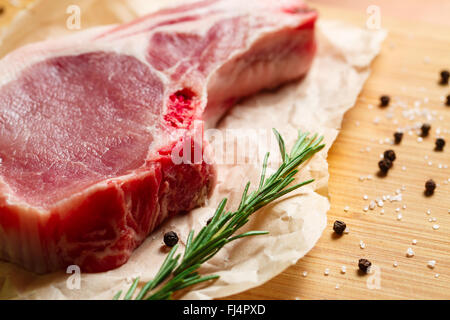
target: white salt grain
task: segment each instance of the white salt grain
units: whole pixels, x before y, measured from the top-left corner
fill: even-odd
[[[344,274],[346,273],[346,266],[342,266],[341,269],[341,273]]]
[[[324,271],[324,275],[327,276],[328,276],[330,271],[327,267]]]
[[[417,244],[417,240],[415,239],[413,239],[412,242],[413,245],[416,245]]]
[[[433,224],[433,229],[436,230],[437,230],[441,227],[437,224],[435,224],[434,226]]]
[[[406,252],[406,256],[409,257],[413,257],[415,253],[414,252],[412,248],[408,248]]]
[[[307,271],[304,271],[302,275],[304,276],[302,277],[307,277],[308,273]]]
[[[360,244],[360,248],[363,249],[367,246],[366,245],[361,239]]]
[[[436,262],[435,260],[432,260],[428,261],[428,262],[427,266],[432,269],[435,267],[436,263]]]

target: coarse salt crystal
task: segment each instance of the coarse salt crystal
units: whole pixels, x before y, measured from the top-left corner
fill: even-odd
[[[327,276],[328,276],[330,271],[327,267],[324,271],[324,275]]]
[[[346,266],[342,266],[341,269],[341,273],[345,274],[346,272]]]
[[[413,239],[412,242],[413,245],[416,245],[417,244],[417,240],[415,239]]]
[[[428,261],[428,262],[427,266],[432,269],[435,267],[436,263],[436,262],[435,260],[432,260]]]
[[[360,248],[363,249],[367,246],[366,245],[361,239],[360,244]]]
[[[406,256],[409,257],[413,257],[415,253],[414,252],[412,248],[408,248],[406,252]]]
[[[302,275],[304,276],[302,277],[307,277],[308,273],[307,271],[304,271]]]
[[[435,224],[434,226],[433,224],[433,229],[436,230],[437,230],[441,227],[437,224]]]
[[[348,212],[350,208],[349,206],[345,206],[344,209],[345,212]]]

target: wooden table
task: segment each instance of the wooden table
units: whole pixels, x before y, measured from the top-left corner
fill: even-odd
[[[450,107],[445,107],[440,97],[450,95],[450,87],[437,85],[441,68],[450,69],[450,20],[435,20],[436,24],[402,20],[403,12],[390,12],[381,7],[382,27],[390,31],[379,57],[373,62],[373,72],[366,84],[355,106],[345,116],[342,129],[336,142],[328,155],[330,177],[329,190],[332,207],[328,214],[328,226],[318,244],[307,256],[278,276],[262,286],[231,297],[234,299],[450,299],[450,210],[450,168],[439,168],[439,164],[450,166],[450,147],[441,153],[434,152],[435,129],[440,127],[442,136],[450,142]],[[392,108],[382,109],[378,107],[379,97],[384,94],[399,98],[412,110],[416,101],[421,101],[420,108],[428,108],[437,112],[437,120],[432,123],[432,134],[419,144],[415,133],[411,136],[406,132],[402,143],[398,147],[379,143],[380,139],[391,138],[396,128],[424,121],[423,117],[416,116],[414,121],[405,120],[399,107],[393,113]],[[364,27],[368,16],[365,9],[360,10],[338,9],[324,5],[329,0],[319,0],[309,2],[320,11],[321,18],[340,19]],[[397,152],[397,159],[394,168],[386,178],[377,178],[376,171],[380,153],[391,147]],[[363,208],[371,202],[363,199],[363,195],[368,195],[371,200],[386,194],[393,194],[404,186],[402,203],[384,201],[384,214],[380,214],[381,208],[364,212]],[[357,261],[362,257],[370,259],[381,270],[374,277],[360,275],[357,271]],[[332,225],[336,219],[345,221],[350,228],[350,233],[338,238],[333,236]],[[423,195],[424,182],[431,177],[440,185],[433,197],[427,198]],[[434,11],[440,18],[443,1],[429,1],[422,4],[429,11],[434,4]],[[415,257],[406,257],[407,248],[412,248],[415,253]],[[373,175],[373,180],[359,181],[360,176]],[[429,260],[436,260],[436,266],[433,270],[427,266]],[[401,221],[397,220],[397,207],[403,216]],[[366,244],[365,250],[360,248],[361,239]],[[341,273],[341,266],[346,266],[346,274]],[[326,268],[330,270],[329,276],[323,275]],[[436,224],[440,226],[437,231],[431,227]],[[409,4],[416,1],[395,1]],[[437,222],[429,222],[429,218],[436,218]],[[345,206],[350,206],[349,212],[344,211]],[[390,112],[395,116],[388,119]],[[360,152],[368,147],[370,151]],[[418,244],[411,244],[415,238]],[[396,260],[398,267],[392,266]],[[431,216],[426,213],[430,208]]]
[[[262,286],[229,298],[236,299],[450,299],[450,182],[450,169],[443,166],[450,166],[450,107],[445,107],[440,97],[450,94],[450,87],[437,85],[439,73],[443,68],[450,69],[450,23],[445,21],[445,0],[421,2],[417,0],[397,1],[396,7],[383,0],[378,2],[381,6],[382,27],[389,30],[389,35],[379,56],[373,64],[373,73],[365,86],[355,107],[345,114],[342,130],[329,155],[330,175],[329,191],[332,206],[328,216],[328,226],[318,244],[307,256],[277,277]],[[397,154],[395,167],[386,178],[377,178],[376,171],[380,153],[392,147],[384,142],[385,138],[391,138],[396,128],[425,121],[423,117],[416,115],[414,120],[405,119],[401,107],[382,109],[378,108],[378,99],[382,93],[407,104],[410,111],[420,100],[420,109],[427,108],[436,120],[432,122],[432,134],[422,142],[418,144],[416,134],[409,135],[407,131],[401,145],[393,147]],[[364,27],[367,19],[365,1],[344,1],[345,9],[338,9],[325,5],[331,0],[317,0],[309,2],[319,10],[322,18],[340,19]],[[393,193],[404,186],[402,202],[384,202],[384,215],[379,207],[364,212],[363,208],[369,205],[369,201],[363,199],[363,194],[372,199]],[[357,271],[357,260],[363,257],[370,259],[378,271],[370,275],[360,275]],[[332,225],[336,219],[345,221],[349,227],[350,233],[339,238],[333,235]],[[444,152],[433,151],[436,128],[441,128],[441,134],[448,142]],[[424,182],[432,177],[439,185],[434,196],[427,199],[423,194]],[[8,23],[17,10],[8,5],[4,14],[0,19],[0,25]],[[420,15],[421,20],[409,21],[403,19],[414,14]],[[415,257],[407,258],[405,253],[411,247],[415,253]],[[428,260],[436,260],[435,269],[427,267]],[[372,175],[373,179],[360,181],[360,177]],[[440,225],[438,230],[432,229],[433,225]],[[342,266],[346,266],[346,273],[341,272]],[[0,0],[0,6],[5,4],[7,0]],[[361,250],[360,241],[367,246]],[[329,275],[323,275],[328,267]],[[428,222],[435,217],[437,222]],[[377,4],[376,0],[367,4]],[[347,206],[351,208],[347,211],[343,210]],[[403,217],[399,221],[399,212]]]

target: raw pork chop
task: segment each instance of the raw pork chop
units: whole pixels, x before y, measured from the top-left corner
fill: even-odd
[[[314,27],[316,13],[308,8],[299,0],[278,1],[266,0],[204,0],[154,13],[125,25],[90,29],[66,38],[29,45],[6,56],[0,63],[0,214],[0,257],[35,272],[42,273],[60,269],[73,264],[80,266],[83,272],[98,272],[112,269],[124,264],[152,230],[168,217],[191,209],[202,204],[213,188],[215,175],[214,167],[206,161],[175,163],[171,156],[183,140],[194,135],[194,120],[201,134],[204,120],[210,127],[239,99],[266,88],[271,88],[300,77],[308,71],[315,52]]]

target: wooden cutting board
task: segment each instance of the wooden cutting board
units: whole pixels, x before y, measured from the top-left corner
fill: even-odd
[[[262,286],[231,297],[237,299],[450,299],[450,157],[450,107],[445,107],[440,97],[450,95],[450,87],[437,85],[441,69],[450,69],[450,26],[411,22],[382,15],[381,26],[390,32],[379,57],[373,62],[373,72],[366,84],[354,108],[345,115],[341,132],[329,155],[330,179],[329,190],[332,207],[328,215],[328,226],[315,248],[304,258],[277,277]],[[415,132],[411,136],[406,131],[402,144],[391,147],[384,139],[391,138],[396,128],[428,121],[421,114],[424,108],[429,110],[423,112],[432,116],[432,133],[419,144]],[[342,10],[323,5],[317,5],[315,0],[312,5],[318,9],[322,19],[340,19],[365,28],[368,17],[365,11]],[[382,152],[392,147],[398,154],[394,169],[384,178],[376,177],[377,163]],[[369,204],[371,199],[393,194],[404,186],[403,202],[384,201],[384,215],[380,207],[366,212],[362,209]],[[0,7],[6,7],[0,18],[0,26],[7,25],[19,8],[13,8],[7,0],[0,0]],[[406,110],[400,107],[378,108],[378,98],[384,94],[390,95],[392,99],[406,105]],[[360,258],[368,258],[376,268],[371,275],[359,275],[357,264]],[[345,221],[350,229],[349,233],[341,237],[335,237],[332,231],[332,224],[337,219]],[[423,194],[424,182],[431,177],[439,184],[434,197],[426,198]],[[448,141],[444,152],[433,151],[437,128],[441,129],[441,135]],[[436,260],[436,267],[432,269],[427,266],[429,260]],[[413,248],[414,257],[406,257],[407,248]],[[373,179],[361,181],[359,177],[373,175]],[[24,6],[33,0],[18,1]],[[417,114],[411,111],[416,107],[422,110]],[[361,240],[366,245],[363,250],[360,245]],[[362,195],[367,195],[370,200],[364,200]],[[440,225],[438,230],[433,229],[433,225]],[[342,266],[346,266],[346,272],[342,273]],[[397,219],[400,212],[403,219]],[[325,275],[326,268],[330,274]]]

